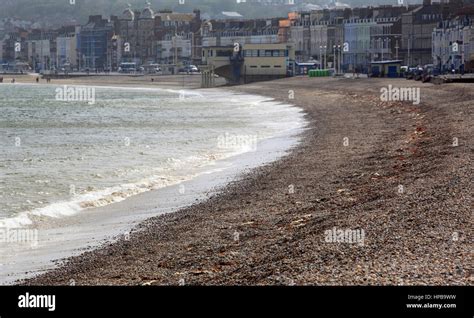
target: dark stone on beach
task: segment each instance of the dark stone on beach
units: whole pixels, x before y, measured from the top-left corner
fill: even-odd
[[[174,213],[152,218],[140,225],[141,231],[136,231],[127,242],[121,241],[69,259],[65,265],[25,282],[34,285],[67,285],[72,278],[80,285],[119,284],[177,285],[181,277],[190,285],[291,285],[295,284],[324,285],[470,285],[468,270],[472,246],[466,236],[472,229],[472,208],[469,197],[472,179],[468,154],[472,153],[472,142],[452,147],[452,136],[460,136],[464,140],[473,140],[472,105],[474,90],[465,88],[463,83],[436,87],[429,84],[413,83],[422,86],[422,104],[380,101],[380,88],[390,84],[404,87],[407,81],[396,79],[362,79],[358,81],[340,79],[301,77],[234,87],[236,91],[259,94],[296,104],[304,109],[310,126],[301,135],[301,144],[279,161],[259,168],[246,174],[209,199]],[[326,242],[325,231],[333,229],[364,229],[365,239],[362,245],[343,242]],[[288,101],[288,90],[295,90],[296,100]],[[288,185],[294,185],[296,191],[289,196]],[[343,146],[344,137],[349,138],[349,146]],[[404,193],[398,193],[399,185],[404,185]],[[233,234],[239,232],[238,241]]]

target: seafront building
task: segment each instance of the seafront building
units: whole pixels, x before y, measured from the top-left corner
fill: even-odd
[[[214,46],[203,48],[203,64],[211,66],[213,72],[225,78],[232,83],[238,84],[270,79],[281,78],[294,75],[295,69],[295,51],[292,43],[247,43],[242,45]]]
[[[97,70],[105,70],[110,68],[113,61],[110,59],[112,47],[112,40],[115,33],[114,22],[106,19],[99,15],[97,16],[91,16],[87,24],[80,27],[77,46],[78,50],[79,68],[85,69],[90,71]]]
[[[402,65],[414,66],[428,64],[438,65],[442,69],[472,69],[472,17],[463,13],[471,7],[467,3],[471,0],[424,0],[423,4],[353,8],[335,2],[327,8],[315,7],[308,11],[290,12],[288,16],[269,19],[246,19],[240,15],[228,13],[221,18],[209,19],[198,10],[188,13],[178,13],[168,10],[156,11],[149,5],[140,9],[126,8],[121,15],[108,18],[92,15],[84,25],[67,26],[57,30],[42,30],[35,24],[6,20],[0,20],[0,61],[3,69],[14,69],[17,64],[26,63],[36,70],[58,71],[87,70],[91,72],[117,71],[123,63],[146,69],[154,69],[147,66],[161,65],[162,69],[174,73],[185,65],[190,64],[212,67],[209,54],[228,54],[228,48],[239,45],[250,52],[270,50],[267,45],[284,45],[291,53],[285,62],[286,74],[294,74],[292,63],[314,62],[319,68],[333,68],[340,72],[368,72],[371,63],[387,60],[401,60]],[[242,55],[243,73],[248,75],[259,68],[263,76],[278,64],[263,68],[244,61],[256,57]],[[460,47],[458,52],[453,51],[453,47]],[[232,59],[229,55],[218,58]]]
[[[201,55],[199,49],[200,45],[199,32],[201,25],[200,11],[196,10],[192,13],[174,13],[168,10],[159,11],[155,13],[149,5],[142,11],[134,11],[129,8],[123,12],[122,16],[117,21],[117,36],[121,39],[122,45],[122,58],[127,61],[139,64],[155,63],[166,64],[176,64],[180,61],[192,62],[198,60]]]
[[[455,0],[436,2],[430,2],[430,0],[424,0],[423,5],[415,9],[403,14],[401,18],[402,22],[401,29],[402,37],[400,51],[399,49],[400,56],[406,65],[421,65],[433,63],[432,56],[432,34],[434,29],[441,23],[446,20],[453,18],[458,11],[463,5],[461,0]]]
[[[434,65],[443,71],[461,70],[461,72],[474,69],[474,28],[473,24],[474,18],[474,6],[463,9],[455,19],[443,21],[438,27],[433,30],[432,37],[432,59]]]

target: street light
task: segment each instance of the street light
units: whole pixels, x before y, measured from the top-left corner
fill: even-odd
[[[319,56],[320,64],[320,69],[322,69],[322,47],[320,44],[319,49],[319,54],[320,52]]]
[[[338,64],[337,62],[339,70],[338,73],[341,73],[341,65],[342,67],[341,60],[341,55],[342,57],[341,49],[341,45],[339,44],[338,43],[337,48],[339,50],[338,54],[339,52],[338,60],[339,58]]]
[[[325,45],[323,46],[324,52],[323,50],[324,56],[324,64],[326,70],[327,68],[327,46]]]
[[[319,58],[320,56],[320,67],[321,69],[325,68],[324,61],[323,52],[322,50],[324,47],[320,45],[319,47],[320,51]]]
[[[385,42],[385,38],[381,38],[381,61],[385,60],[384,59],[384,52]]]

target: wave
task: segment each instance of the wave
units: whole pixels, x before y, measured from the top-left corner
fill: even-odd
[[[185,158],[174,158],[172,165],[163,170],[162,168],[155,169],[151,176],[133,183],[127,183],[92,191],[74,196],[70,199],[52,203],[46,206],[33,209],[29,211],[20,212],[15,215],[0,220],[0,227],[7,227],[11,228],[33,226],[40,222],[46,221],[50,218],[61,218],[75,215],[86,209],[96,208],[119,202],[138,194],[152,190],[175,185],[188,181],[204,173],[212,173],[212,166],[216,161],[225,159],[255,150],[255,142],[259,143],[263,140],[281,135],[285,135],[304,126],[304,119],[300,116],[295,114],[302,110],[290,112],[295,116],[294,120],[287,121],[290,117],[286,113],[290,105],[279,103],[268,97],[246,94],[236,94],[230,91],[218,89],[205,91],[204,95],[214,102],[227,102],[231,99],[244,114],[248,108],[256,117],[260,118],[259,126],[266,127],[272,127],[273,134],[252,139],[257,135],[233,134],[220,136],[220,140],[216,140],[226,149],[202,156],[189,156]],[[174,89],[121,87],[107,86],[94,86],[100,88],[108,88],[128,90],[143,90],[164,91],[175,94],[181,94],[184,90]],[[275,120],[274,116],[265,117],[265,112],[278,113],[278,117],[286,118],[286,122]],[[201,97],[204,96],[194,91],[185,91],[186,96]],[[177,176],[173,175],[175,171],[183,172],[183,168],[191,168],[183,175]],[[155,174],[159,171],[160,175]]]
[[[200,168],[207,167],[204,171],[197,172],[183,176],[174,176],[154,175],[134,183],[129,183],[76,195],[70,200],[52,203],[44,207],[34,209],[30,211],[21,212],[14,216],[0,220],[0,228],[19,228],[31,226],[48,218],[58,218],[72,216],[86,209],[96,208],[120,202],[132,196],[145,192],[171,186],[177,185],[190,180],[202,174],[207,174],[215,172],[223,169],[215,169],[211,168],[217,160],[223,160],[252,150],[247,147],[241,147],[225,154],[216,154],[205,156],[190,156],[184,159],[170,158],[173,170],[178,170],[184,167],[191,165],[196,171]]]

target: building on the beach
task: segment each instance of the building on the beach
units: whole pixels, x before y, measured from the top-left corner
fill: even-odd
[[[463,5],[461,0],[453,0],[438,2],[431,2],[431,0],[424,0],[422,5],[409,12],[402,14],[401,21],[401,30],[402,38],[399,52],[404,64],[410,66],[423,65],[432,63],[432,34],[434,29],[442,22],[450,17],[453,13],[458,11]]]
[[[212,67],[216,73],[232,82],[240,82],[245,80],[245,58],[240,50],[237,55],[233,53],[236,48],[245,48],[254,45],[261,46],[264,51],[265,47],[280,43],[280,18],[274,18],[272,19],[234,20],[212,20],[203,22],[201,29],[202,53],[201,64]],[[253,69],[248,76],[254,76]],[[274,69],[274,63],[270,68]]]
[[[78,54],[77,46],[79,31],[78,27],[70,26],[72,27],[65,27],[58,31],[58,36],[56,39],[56,65],[59,70],[71,71],[78,68],[78,59],[77,52]]]
[[[110,68],[111,61],[110,56],[113,48],[112,41],[115,31],[114,22],[99,16],[90,16],[87,24],[80,27],[78,42],[78,63],[81,69],[92,71],[103,71]]]
[[[326,56],[328,61],[331,61],[331,67],[334,68],[337,61],[337,51],[340,50],[343,45],[344,41],[344,37],[343,20],[342,18],[337,18],[327,25],[327,37]]]
[[[291,30],[292,26],[296,23],[300,17],[299,13],[297,12],[289,12],[287,18],[283,19],[279,19],[278,38],[279,43],[284,43],[289,42],[291,35]]]
[[[290,33],[289,42],[293,44],[295,51],[296,56],[296,60],[300,62],[305,61],[310,59],[311,55],[311,17],[309,12],[302,12],[297,14],[298,18],[294,20],[290,28]]]
[[[400,72],[402,60],[382,60],[380,61],[372,61],[370,64],[370,68],[369,75],[373,77],[383,77],[396,78],[400,76]]]
[[[311,53],[312,57],[317,56],[318,60],[325,64],[320,66],[324,69],[326,64],[325,62],[327,54],[328,42],[328,21],[318,21],[320,22],[315,22],[311,25],[310,29],[311,41]]]
[[[334,2],[324,8],[317,6],[307,11],[291,12],[284,18],[247,19],[234,12],[225,12],[221,19],[203,19],[199,10],[188,13],[179,13],[168,10],[154,11],[149,4],[140,9],[126,8],[119,17],[112,16],[108,19],[92,15],[86,25],[67,27],[56,30],[45,30],[36,25],[14,20],[0,20],[0,59],[1,63],[27,62],[37,70],[87,69],[91,71],[116,70],[125,62],[147,69],[156,70],[155,64],[160,64],[174,71],[187,64],[206,65],[210,52],[220,52],[220,48],[225,48],[220,54],[236,44],[243,46],[250,44],[290,44],[295,53],[294,62],[304,63],[317,60],[319,68],[333,68],[338,67],[338,71],[351,71],[368,72],[373,61],[402,59],[404,65],[414,66],[434,63],[444,69],[467,67],[471,58],[471,28],[457,18],[451,21],[468,0],[444,0],[437,2],[425,0],[419,5],[386,5],[353,8]],[[270,5],[278,2],[256,1]],[[458,46],[460,50],[458,54],[451,49]],[[303,1],[293,3],[302,5]]]
[[[249,43],[237,46],[233,45],[207,47],[203,49],[203,62],[212,68],[216,74],[225,78],[232,83],[244,83],[293,76],[295,71],[295,51],[292,43]]]
[[[371,54],[371,29],[377,25],[374,19],[351,19],[344,22],[344,42],[347,43],[346,48],[346,52],[343,53],[343,63],[347,68],[348,70],[352,70],[363,73],[367,73],[368,65],[372,59]]]
[[[343,54],[343,69],[350,72],[356,71],[366,73],[370,62],[374,61],[398,59],[398,51],[401,39],[400,28],[400,19],[396,17],[389,17],[387,18],[352,19],[344,21],[344,42],[346,45],[346,50]]]
[[[321,61],[324,61],[324,67],[334,66],[334,49],[343,45],[344,37],[344,26],[343,24],[344,20],[350,17],[351,10],[347,8],[340,9],[328,10],[328,9],[316,11],[311,13],[310,40],[311,44],[310,49],[311,57],[316,58]]]
[[[382,60],[387,60],[398,59],[401,40],[401,21],[400,17],[385,17],[381,18],[374,18],[375,25],[371,26],[370,33],[370,44],[371,48],[370,52],[371,56],[371,61]]]
[[[454,19],[443,21],[438,27],[433,30],[432,37],[432,58],[434,66],[445,72],[452,72],[452,70],[461,72],[468,71],[474,71],[474,28],[473,24],[474,18],[474,6],[462,9]]]
[[[148,6],[141,11],[134,11],[130,8],[128,8],[123,12],[121,16],[116,19],[116,34],[122,41],[123,46],[120,53],[124,61],[140,64],[145,60],[150,59],[154,59],[153,48],[155,21],[155,12]]]
[[[325,65],[333,64],[333,59],[334,46],[342,45],[344,34],[343,25],[344,17],[349,17],[351,10],[347,8],[331,10],[325,9],[308,12],[292,12],[288,14],[288,18],[280,20],[279,39],[279,43],[292,43],[295,50],[295,59],[299,62],[304,62],[313,59],[317,59],[321,61],[326,60]]]
[[[311,11],[309,25],[305,13],[295,13],[293,19],[289,18],[284,20],[280,33],[282,37],[295,44],[296,52],[296,59],[300,61],[312,57],[318,59],[324,67],[330,66],[334,67],[334,61],[338,61],[339,50],[344,44],[347,49],[344,53],[342,69],[348,71],[356,69],[367,72],[371,61],[398,59],[404,60],[404,64],[428,64],[431,59],[431,32],[438,22],[449,16],[451,11],[463,5],[461,0],[442,1],[432,4],[429,0],[425,0],[423,5],[415,5],[399,6],[383,5],[375,7],[353,8],[336,8]],[[310,37],[307,41],[308,28]]]
[[[292,43],[279,43],[277,44],[247,44],[242,47],[244,60],[242,72],[245,82],[251,82],[261,78],[278,78],[293,75],[295,64],[295,50]]]
[[[47,30],[37,29],[31,31],[28,35],[26,43],[27,47],[28,55],[28,59],[32,66],[36,71],[45,70],[53,70],[56,66],[56,40],[58,33],[54,30]]]
[[[25,21],[12,18],[4,18],[0,20],[0,60],[1,66],[0,70],[13,70],[18,60],[22,63],[28,61],[26,39],[30,30],[38,25],[29,21]]]
[[[203,48],[215,46],[226,46],[238,43],[242,45],[251,43],[256,44],[262,44],[279,43],[279,38],[278,34],[279,30],[279,21],[278,17],[273,19],[236,20],[224,20],[226,21],[216,20],[206,21],[202,29],[202,44]]]
[[[165,64],[172,64],[176,65],[180,63],[190,64],[194,64],[201,59],[201,37],[200,30],[202,22],[199,10],[194,10],[193,13],[174,13],[168,10],[164,10],[155,14],[155,39],[154,45],[157,55],[154,61]]]
[[[13,62],[15,59],[15,44],[18,40],[19,38],[16,34],[8,33],[10,34],[5,34],[1,41],[0,42],[0,61],[5,65],[9,62]]]
[[[46,69],[50,69],[53,67],[52,62],[54,61],[51,56],[52,44],[49,39],[39,39],[35,40],[31,39],[27,41],[28,49],[28,54],[30,62],[35,70],[39,71]]]
[[[193,13],[178,13],[167,10],[155,12],[149,5],[141,11],[135,10],[128,8],[124,11],[121,17],[117,19],[117,35],[123,44],[121,54],[123,61],[132,62],[136,63],[137,65],[155,63],[172,64],[176,65],[180,62],[191,63],[200,59],[201,53],[199,49],[200,45],[200,36],[199,32],[201,25],[201,18],[199,10],[194,10]]]
[[[14,31],[8,32],[4,35],[0,42],[1,46],[0,45],[1,54],[0,52],[1,60],[2,64],[6,65],[8,69],[11,69],[10,65],[15,65],[16,62],[27,62],[28,58],[27,53],[27,48],[26,41],[28,34],[27,30],[15,28]]]

